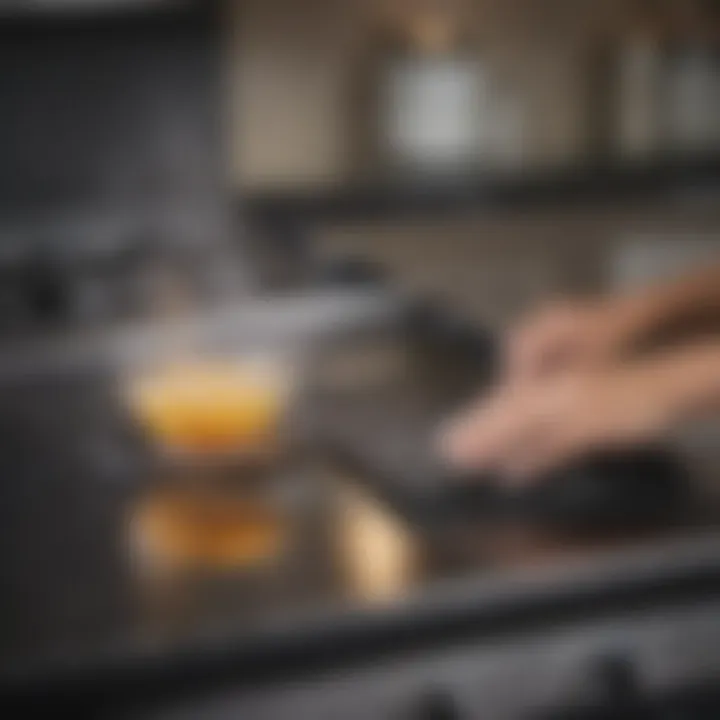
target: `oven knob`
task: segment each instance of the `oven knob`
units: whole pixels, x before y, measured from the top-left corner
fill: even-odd
[[[406,720],[460,720],[461,716],[459,709],[455,700],[449,691],[441,689],[434,689],[423,692],[414,702],[412,709]]]

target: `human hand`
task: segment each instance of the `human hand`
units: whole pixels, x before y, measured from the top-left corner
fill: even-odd
[[[515,329],[510,332],[506,345],[505,362],[505,376],[512,381],[526,380],[578,368],[597,366],[613,358],[621,352],[629,317],[628,313],[619,301],[580,301],[566,300],[552,303],[533,313]]]
[[[523,482],[542,475],[587,453],[643,443],[659,436],[678,419],[684,406],[683,390],[665,365],[622,365],[613,369],[589,370],[563,374],[539,380],[506,384],[460,417],[441,436],[441,451],[452,464],[463,469],[495,471],[510,481]]]

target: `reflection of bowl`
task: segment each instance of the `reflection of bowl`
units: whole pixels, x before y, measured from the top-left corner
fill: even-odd
[[[141,498],[135,510],[132,523],[133,539],[142,556],[155,566],[222,568],[251,567],[275,559],[282,549],[286,528],[282,512],[266,498],[229,494],[202,488],[160,488]]]
[[[129,383],[128,400],[131,410],[151,437],[167,450],[193,454],[235,453],[253,455],[271,450],[276,444],[279,426],[288,400],[288,381],[281,369],[267,362],[211,360],[175,364],[140,376]]]

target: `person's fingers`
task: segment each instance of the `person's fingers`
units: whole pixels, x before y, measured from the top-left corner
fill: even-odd
[[[466,469],[498,469],[511,483],[539,476],[585,450],[602,431],[593,419],[598,409],[594,382],[590,376],[565,376],[538,383],[507,386],[489,403],[460,418],[449,434],[448,456],[452,463]]]
[[[534,376],[538,360],[538,356],[543,354],[546,334],[544,328],[540,326],[525,326],[511,333],[506,342],[505,355],[505,372],[508,379],[513,380],[528,378]]]
[[[440,439],[441,450],[446,459],[454,466],[461,469],[469,469],[475,466],[481,467],[488,459],[488,439],[486,435],[486,429],[488,425],[492,426],[493,419],[497,414],[497,406],[502,402],[498,399],[494,398],[470,408],[451,420],[443,427]]]
[[[533,482],[536,478],[534,468],[538,457],[542,454],[542,449],[553,439],[552,430],[547,423],[536,422],[515,437],[513,442],[507,444],[502,455],[498,460],[494,468],[501,482],[508,486],[521,486]]]
[[[609,384],[602,378],[585,375],[554,386],[553,392],[546,397],[545,411],[547,422],[538,424],[539,432],[522,444],[505,453],[503,470],[516,482],[531,482],[591,451],[595,451],[633,444],[653,433],[660,424],[651,419],[643,412],[643,418],[627,423],[628,401],[633,399],[637,390],[632,386],[619,390],[614,381]],[[639,397],[643,398],[642,406],[653,402],[651,398],[645,399],[643,390]]]
[[[510,449],[519,443],[528,435],[533,435],[536,431],[536,426],[541,417],[536,411],[532,392],[525,393],[518,389],[506,388],[489,401],[464,414],[447,428],[443,445],[445,454],[452,464],[463,469],[487,469],[501,463]]]
[[[501,470],[502,474],[512,485],[521,485],[530,484],[541,479],[591,449],[596,439],[579,425],[570,423],[566,425],[546,426],[545,430],[514,451],[507,459]]]
[[[506,350],[506,370],[508,377],[514,380],[534,378],[551,373],[564,366],[571,360],[577,345],[577,331],[575,314],[566,309],[556,308],[549,311],[512,333],[508,339]]]

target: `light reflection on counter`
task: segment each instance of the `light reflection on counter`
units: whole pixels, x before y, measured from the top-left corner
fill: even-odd
[[[132,521],[136,547],[144,559],[155,567],[178,568],[194,568],[198,567],[228,569],[252,566],[277,556],[281,550],[284,533],[283,520],[278,510],[259,500],[202,488],[192,491],[185,488],[163,488],[150,493],[139,499]]]
[[[338,548],[348,592],[354,597],[368,601],[390,599],[404,593],[416,583],[420,571],[418,549],[409,529],[396,517],[351,484],[343,484],[338,494],[339,509],[336,520]]]

